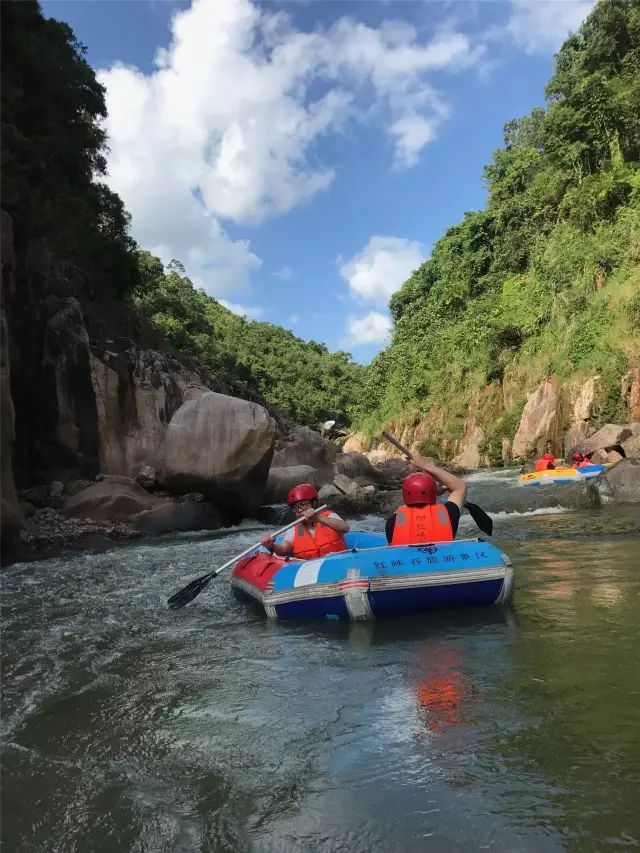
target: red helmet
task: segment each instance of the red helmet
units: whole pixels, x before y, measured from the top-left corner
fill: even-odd
[[[572,456],[572,461],[576,462],[580,462],[584,460],[584,456],[580,453],[579,452],[575,452]]]
[[[297,486],[290,490],[287,496],[287,504],[291,505],[301,501],[313,501],[318,499],[318,495],[317,491],[313,485],[306,483]]]
[[[431,475],[424,473],[415,473],[410,475],[403,480],[402,487],[403,500],[406,505],[419,504],[436,504],[436,481]]]

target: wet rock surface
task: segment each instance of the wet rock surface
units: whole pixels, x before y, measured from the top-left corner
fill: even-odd
[[[615,501],[625,503],[640,503],[640,458],[623,459],[602,475],[600,479],[610,495]]]
[[[36,509],[27,520],[21,532],[16,554],[18,558],[38,557],[61,553],[68,549],[74,550],[107,547],[114,542],[130,540],[142,536],[141,532],[125,522],[96,521],[88,519],[68,518],[56,509],[50,508]]]

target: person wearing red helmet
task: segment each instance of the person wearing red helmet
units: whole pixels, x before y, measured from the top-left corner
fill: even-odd
[[[547,452],[536,462],[535,467],[536,472],[548,470],[554,470],[556,466],[556,458],[554,454],[550,452]]]
[[[579,452],[574,452],[572,455],[572,468],[580,468],[588,466],[592,464],[590,459],[586,456]]]
[[[282,542],[276,543],[271,535],[262,536],[261,544],[272,552],[280,556],[308,560],[324,556],[330,553],[346,550],[347,546],[342,535],[350,530],[349,524],[334,513],[327,510],[317,511],[318,493],[312,484],[302,484],[290,490],[287,496],[287,502],[294,512],[300,519],[300,523],[286,532]]]
[[[582,453],[577,452],[572,453],[572,463],[571,467],[575,468],[579,468],[584,462],[585,458]]]
[[[457,533],[460,515],[466,499],[467,487],[463,480],[431,463],[419,454],[412,453],[409,460],[421,472],[412,474],[404,479],[402,489],[404,503],[386,522],[385,529],[388,543],[392,545],[403,544],[414,544],[425,542],[452,541]],[[437,495],[444,491],[450,492],[447,502],[443,504],[436,504]]]

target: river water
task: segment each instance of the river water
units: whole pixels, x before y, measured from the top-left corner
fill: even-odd
[[[173,613],[164,606],[167,595],[258,539],[256,524],[211,536],[191,535],[10,567],[3,574],[2,837],[6,851],[240,851],[604,850],[640,846],[640,514],[637,506],[589,508],[590,498],[556,489],[526,498],[509,471],[471,475],[471,498],[494,511],[494,540],[510,554],[516,570],[516,594],[513,609],[451,612],[366,624],[271,623],[235,601],[222,575],[190,607]],[[358,523],[364,529],[382,530],[383,518],[369,517]],[[466,516],[460,535],[476,535]]]

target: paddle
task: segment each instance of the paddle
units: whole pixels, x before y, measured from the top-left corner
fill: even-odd
[[[204,588],[218,575],[225,569],[229,567],[258,548],[261,542],[251,546],[215,570],[194,580],[178,592],[169,598],[167,602],[168,606],[172,609],[178,609],[184,606],[197,597]],[[274,536],[280,535],[300,523],[300,519],[296,519],[276,532]],[[326,505],[322,505],[315,510],[316,513],[326,509]]]
[[[470,515],[480,530],[487,535],[492,535],[493,529],[493,522],[489,515],[476,504],[467,501],[464,506],[468,510]],[[411,462],[411,456],[410,451],[386,431],[382,431],[382,435],[386,439],[404,454],[407,459]]]

